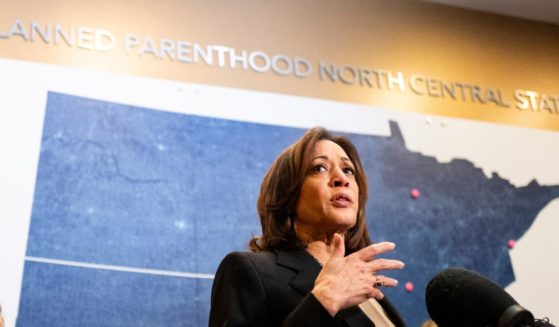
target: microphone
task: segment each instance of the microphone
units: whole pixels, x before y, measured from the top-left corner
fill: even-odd
[[[442,271],[434,277],[428,284],[425,297],[428,313],[439,327],[523,327],[534,326],[534,318],[531,312],[522,307],[505,291],[492,281],[477,273],[463,268],[451,268]]]

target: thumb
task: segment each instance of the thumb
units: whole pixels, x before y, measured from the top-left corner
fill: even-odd
[[[333,238],[332,242],[333,246],[333,250],[331,255],[331,259],[336,258],[343,258],[345,254],[345,243],[343,238],[340,234],[336,233]]]

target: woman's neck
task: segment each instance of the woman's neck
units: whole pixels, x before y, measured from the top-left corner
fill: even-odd
[[[318,231],[315,229],[310,229],[306,228],[307,226],[299,224],[296,224],[296,231],[298,238],[302,241],[307,244],[307,252],[311,254],[322,266],[330,259],[332,252],[334,248],[332,242],[333,244],[334,235],[335,231],[328,232],[322,231]],[[339,233],[343,238],[344,234]]]
[[[324,241],[313,241],[308,243],[306,248],[307,252],[313,256],[322,266],[326,264],[330,258],[332,253],[333,247]]]

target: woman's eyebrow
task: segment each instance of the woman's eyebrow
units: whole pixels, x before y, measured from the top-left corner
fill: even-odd
[[[317,156],[312,159],[313,161],[317,159],[323,159],[327,160],[330,158],[326,155],[320,155],[318,156]]]
[[[329,160],[329,157],[326,155],[320,155],[318,156],[317,156],[312,159],[313,161],[317,159],[320,159]],[[342,157],[339,159],[350,163],[353,164],[351,160],[347,157]]]

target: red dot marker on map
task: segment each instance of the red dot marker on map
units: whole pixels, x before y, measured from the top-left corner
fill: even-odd
[[[512,239],[510,239],[507,243],[509,249],[513,249],[516,245],[516,241]]]
[[[412,292],[414,289],[414,284],[411,282],[407,282],[404,287],[407,292]]]
[[[412,189],[410,193],[412,198],[415,199],[419,198],[421,194],[419,190],[415,188],[413,189]]]

